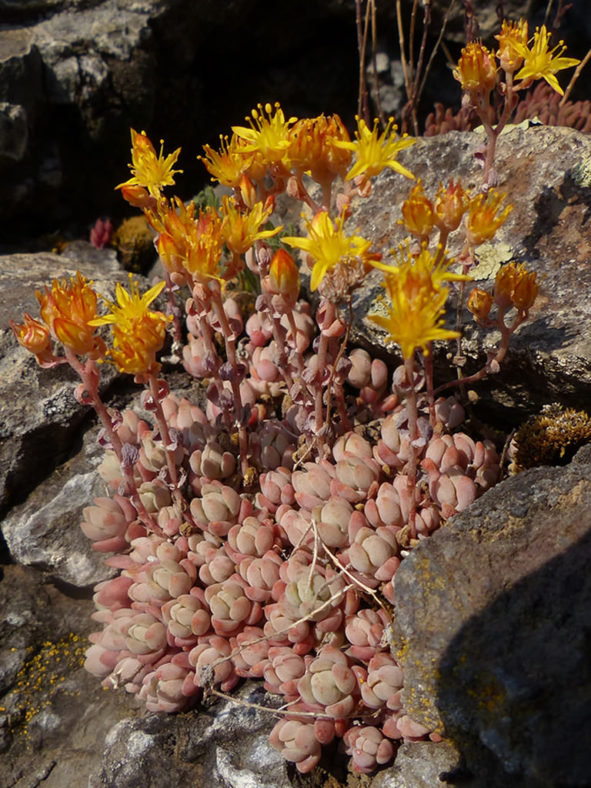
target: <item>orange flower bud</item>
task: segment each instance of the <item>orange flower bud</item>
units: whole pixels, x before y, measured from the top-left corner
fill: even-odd
[[[503,70],[507,72],[511,73],[520,68],[523,61],[523,51],[527,48],[528,34],[528,24],[525,20],[515,23],[504,20],[502,26],[500,34],[494,37],[499,41],[499,47],[497,53],[497,57]]]
[[[66,280],[54,280],[50,290],[47,286],[44,293],[36,292],[40,307],[41,316],[54,338],[79,355],[89,355],[96,357],[104,353],[104,343],[95,336],[95,328],[89,323],[97,317],[97,294],[84,276],[77,272],[76,276]]]
[[[494,54],[479,42],[470,42],[462,51],[457,67],[453,72],[454,77],[460,82],[463,90],[473,95],[479,93],[486,96],[492,91],[496,83],[496,73],[497,69],[495,61]]]
[[[163,232],[157,237],[156,246],[158,253],[165,268],[170,273],[183,273],[184,269],[182,263],[183,251],[172,236]]]
[[[516,280],[515,277],[516,272],[514,263],[510,263],[501,267],[497,273],[495,281],[494,298],[498,305],[503,308],[507,308],[512,302],[512,298]]]
[[[156,199],[149,194],[147,190],[142,186],[137,185],[123,184],[119,188],[124,199],[131,205],[140,209],[144,210],[146,209],[151,210],[155,209],[157,203]]]
[[[434,225],[434,214],[433,205],[424,192],[420,179],[414,188],[413,188],[409,197],[402,205],[403,222],[407,229],[414,235],[423,240],[427,239]]]
[[[538,293],[537,276],[536,272],[528,272],[523,264],[517,265],[513,261],[501,268],[497,274],[495,285],[495,301],[501,306],[507,308],[511,303],[521,312],[526,313],[533,304]]]
[[[240,177],[239,190],[243,203],[247,208],[252,209],[258,200],[256,187],[250,178],[244,174]]]
[[[480,288],[473,288],[468,297],[467,306],[477,320],[483,322],[487,319],[494,300],[491,294]]]
[[[51,356],[51,339],[49,330],[45,324],[33,318],[28,313],[24,313],[24,324],[17,324],[11,320],[10,325],[19,344],[38,357],[47,357]]]
[[[291,163],[297,170],[309,172],[314,180],[320,183],[333,180],[337,174],[344,178],[352,159],[352,151],[338,147],[335,143],[342,142],[350,142],[350,137],[338,114],[327,117],[321,115],[315,118],[309,118],[298,120],[290,131],[290,146],[288,150],[288,156]]]
[[[468,205],[468,196],[462,187],[459,181],[455,183],[452,178],[445,189],[441,183],[436,196],[434,211],[434,222],[441,231],[452,232],[458,228],[462,217]]]
[[[285,249],[281,248],[274,254],[270,264],[269,273],[264,282],[264,289],[268,292],[284,296],[295,303],[299,294],[300,286],[299,272],[296,264],[292,256]]]
[[[513,302],[516,308],[520,311],[527,312],[534,302],[538,293],[538,286],[536,280],[537,276],[536,272],[527,272],[524,266],[520,265],[517,269],[516,281],[513,293]]]
[[[93,336],[93,330],[86,325],[83,325],[67,318],[58,316],[54,318],[52,328],[56,337],[63,345],[68,347],[79,355],[91,354],[96,357],[104,355],[106,347],[102,339]]]

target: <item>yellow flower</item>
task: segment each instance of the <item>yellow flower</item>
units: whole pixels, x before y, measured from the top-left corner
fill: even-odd
[[[505,221],[513,207],[510,203],[497,214],[504,200],[507,195],[491,188],[486,195],[480,193],[471,199],[468,206],[468,213],[466,219],[467,239],[471,245],[477,246],[492,238],[498,229]]]
[[[188,258],[191,235],[194,231],[194,203],[185,204],[177,196],[170,203],[162,201],[158,204],[156,213],[148,211],[147,216],[151,225],[158,233],[156,244],[159,255],[166,270],[171,274],[183,274],[185,262]]]
[[[348,236],[344,233],[343,226],[345,219],[344,213],[338,218],[334,224],[327,212],[319,211],[311,222],[307,222],[308,237],[285,237],[281,240],[290,246],[305,250],[315,261],[312,269],[310,287],[312,291],[316,290],[328,271],[341,263],[346,263],[356,259],[367,263],[371,257],[369,251],[371,242],[358,235]]]
[[[535,79],[543,79],[557,92],[563,96],[564,93],[555,75],[560,70],[578,65],[579,60],[573,58],[559,57],[566,48],[561,42],[549,52],[548,46],[551,33],[547,31],[545,25],[537,29],[530,44],[534,41],[530,50],[524,44],[519,48],[524,60],[523,68],[516,74],[516,78],[528,82]],[[553,54],[558,50],[558,55]]]
[[[133,323],[150,313],[149,306],[163,290],[165,286],[164,281],[158,283],[141,296],[139,292],[138,282],[133,280],[133,276],[129,274],[130,288],[129,292],[118,282],[116,286],[116,302],[106,302],[112,311],[108,314],[91,321],[91,325],[96,326],[111,324],[121,326]],[[167,318],[161,313],[151,313],[158,315],[166,322]]]
[[[97,295],[86,278],[77,272],[76,277],[70,278],[69,284],[66,280],[54,280],[50,289],[46,286],[44,294],[38,291],[36,295],[40,305],[41,316],[54,338],[79,355],[101,356],[104,351],[104,344],[101,339],[96,337],[93,320],[97,315]]]
[[[388,276],[397,274],[400,269],[408,265],[412,265],[419,282],[419,272],[425,281],[429,280],[435,288],[440,288],[445,282],[456,281],[470,281],[471,277],[465,274],[453,273],[449,269],[454,262],[453,258],[440,257],[440,246],[434,255],[424,242],[418,255],[412,254],[408,243],[391,252],[398,261],[393,265],[384,263],[379,260],[370,260],[371,265]]]
[[[273,211],[272,205],[265,207],[262,202],[257,202],[249,212],[242,212],[233,200],[224,196],[222,204],[222,226],[221,231],[222,237],[229,249],[237,255],[242,255],[252,247],[256,240],[267,238],[275,235],[281,230],[282,226],[268,230],[260,229],[269,219]]]
[[[168,317],[160,312],[150,310],[149,306],[164,288],[165,283],[161,282],[151,288],[141,297],[138,286],[130,274],[130,288],[129,292],[118,282],[116,288],[117,303],[107,302],[112,312],[91,322],[95,326],[109,324],[113,324],[113,346],[107,353],[120,371],[140,376],[156,374],[160,368],[160,364],[156,361],[156,354],[161,348],[164,342],[166,325],[169,321]]]
[[[290,146],[288,152],[288,157],[292,167],[304,172],[309,172],[312,178],[320,184],[333,179],[337,175],[344,177],[352,158],[352,153],[337,146],[337,142],[350,142],[350,137],[340,117],[336,114],[328,117],[323,114],[315,118],[306,118],[297,121],[290,131]]]
[[[502,68],[507,72],[513,72],[520,67],[523,61],[523,51],[526,46],[528,38],[528,24],[526,20],[521,20],[517,23],[515,23],[504,20],[502,24],[500,35],[494,37],[499,41],[499,47],[496,54]]]
[[[462,89],[473,96],[479,93],[488,96],[495,86],[497,69],[493,53],[480,42],[470,42],[462,50],[457,68],[453,70],[453,77],[460,82]]]
[[[370,130],[364,120],[357,115],[358,129],[355,133],[356,141],[339,141],[334,143],[337,147],[353,151],[356,157],[356,162],[347,175],[347,181],[359,176],[363,176],[361,184],[366,185],[371,177],[378,175],[384,169],[388,167],[409,178],[414,179],[414,175],[397,161],[396,157],[398,153],[414,144],[416,140],[410,138],[406,135],[397,138],[395,133],[397,129],[392,118],[390,118],[383,133],[379,134],[379,120],[374,120],[374,129]]]
[[[163,187],[175,184],[173,175],[183,170],[174,170],[173,167],[180,155],[181,147],[164,158],[162,140],[160,153],[158,156],[152,144],[145,132],[138,133],[131,128],[132,152],[132,162],[129,166],[133,175],[128,181],[120,184],[115,188],[122,188],[128,186],[140,186],[146,188],[152,197],[158,198]]]
[[[203,146],[206,156],[198,156],[212,176],[212,180],[216,180],[221,184],[230,188],[238,189],[242,175],[252,164],[254,153],[247,153],[244,149],[244,145],[235,133],[231,138],[220,135],[220,151],[216,152],[208,145]]]
[[[406,258],[385,277],[384,286],[389,296],[390,304],[387,316],[373,315],[369,318],[386,331],[390,339],[400,345],[404,359],[412,358],[416,349],[421,347],[427,355],[429,351],[429,343],[436,340],[451,339],[459,336],[459,332],[443,328],[444,320],[443,315],[449,289],[441,286],[442,271],[435,275],[435,269],[429,268],[427,256],[421,256],[415,261],[408,251]]]
[[[297,119],[292,117],[287,120],[278,102],[273,106],[268,102],[264,107],[260,104],[252,110],[251,117],[246,118],[251,128],[240,126],[232,127],[233,132],[246,143],[242,148],[245,153],[253,152],[261,154],[265,161],[270,165],[278,163],[285,157],[290,144],[289,131]]]
[[[402,205],[403,222],[408,231],[420,239],[428,238],[434,224],[434,212],[433,205],[424,192],[421,180],[419,180],[412,190],[408,198]]]

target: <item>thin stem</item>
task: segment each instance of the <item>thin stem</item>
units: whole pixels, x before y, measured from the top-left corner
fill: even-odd
[[[153,404],[155,420],[159,430],[166,456],[167,466],[173,497],[183,515],[191,525],[195,525],[188,503],[178,485],[179,483],[178,469],[176,464],[175,455],[169,430],[163,410],[159,393],[158,379],[156,375],[149,375],[149,386]]]
[[[510,338],[514,331],[527,319],[527,313],[519,312],[509,327],[504,322],[505,309],[501,309],[497,317],[497,325],[501,334],[501,341],[496,351],[482,368],[472,375],[464,377],[458,380],[453,380],[439,386],[434,392],[435,396],[448,389],[460,385],[464,385],[479,381],[491,374],[495,374],[499,371],[500,365],[504,359],[508,350]]]
[[[352,304],[352,295],[348,296],[348,314],[345,333],[332,367],[330,376],[327,387],[326,421],[330,424],[330,418],[331,402],[333,387],[333,383],[337,367],[340,360],[346,351],[354,318]],[[343,386],[341,385],[336,388],[337,401],[342,422],[342,427],[345,431],[349,430],[351,426],[345,405]]]
[[[379,82],[377,68],[377,30],[376,7],[375,0],[371,0],[372,24],[372,66],[374,85],[375,99],[377,112],[381,122],[385,127],[386,123],[386,118],[382,107],[379,88]]]
[[[432,347],[432,342],[429,342],[424,356],[424,364],[427,398],[431,425],[434,429],[436,425],[436,414],[434,396],[434,369]]]
[[[369,112],[367,102],[367,91],[365,77],[365,63],[369,22],[369,14],[370,0],[367,1],[365,20],[362,28],[361,13],[361,0],[356,0],[356,20],[359,58],[359,88],[357,114],[362,117],[369,123]]]
[[[174,457],[174,451],[170,448],[171,444],[170,434],[161,403],[159,393],[158,380],[156,375],[152,374],[148,379],[150,391],[152,398],[155,419],[159,430],[160,435],[165,451],[169,476],[171,483],[176,486],[178,482],[178,471]]]
[[[113,422],[106,407],[103,402],[98,391],[98,366],[95,361],[88,360],[84,365],[68,346],[64,346],[65,354],[69,364],[79,376],[84,386],[88,404],[91,405],[97,414],[113,448],[120,462],[122,458],[122,444],[114,428]]]
[[[69,364],[78,374],[85,389],[86,396],[85,400],[93,407],[107,435],[120,464],[120,468],[125,480],[130,498],[136,510],[138,517],[145,527],[159,536],[166,536],[153,517],[146,509],[141,499],[137,486],[133,470],[133,466],[124,456],[123,445],[115,430],[112,420],[100,396],[98,389],[98,368],[95,361],[89,360],[84,365],[69,348],[65,345],[65,354]]]
[[[412,89],[412,119],[415,136],[419,135],[417,115],[418,102],[420,97],[419,88],[419,82],[423,66],[426,48],[428,31],[431,18],[431,0],[425,0],[424,6],[423,25],[422,38],[419,52],[419,56],[415,71]]]
[[[410,504],[409,518],[410,538],[416,538],[416,483],[417,455],[414,442],[419,436],[418,423],[417,397],[414,378],[415,369],[414,356],[404,359],[408,387],[405,400],[409,432],[409,447],[411,456],[406,466],[407,482]]]
[[[419,100],[423,92],[433,61],[440,46],[443,48],[442,43],[443,38],[447,25],[450,14],[455,4],[455,0],[452,0],[447,9],[439,33],[437,40],[431,50],[430,56],[423,74],[417,93],[417,101]]]
[[[230,382],[234,399],[234,417],[237,430],[240,460],[243,478],[247,478],[249,470],[248,457],[248,436],[245,424],[243,422],[243,415],[244,411],[240,387],[238,362],[236,352],[236,338],[230,326],[224,309],[219,286],[214,286],[212,290],[212,301],[216,317],[221,327],[226,349],[227,359],[232,369]]]
[[[309,193],[303,181],[303,172],[300,170],[296,170],[295,175],[298,191],[298,198],[307,205],[309,206],[313,214],[315,214],[324,208],[328,211],[330,210],[330,188],[329,191],[329,201],[328,205],[325,204],[324,189],[323,190],[323,194],[322,205],[315,201]]]
[[[280,371],[289,392],[294,382],[290,369],[288,358],[286,351],[286,331],[281,324],[281,319],[272,314],[272,310],[269,310],[269,315],[271,319],[273,336],[278,351]]]
[[[172,354],[177,355],[181,352],[182,346],[182,332],[179,314],[179,309],[174,294],[174,286],[169,273],[166,269],[165,276],[168,308],[168,312],[173,318],[173,328],[172,335],[173,339]]]
[[[409,71],[409,66],[407,62],[405,49],[404,26],[403,28],[401,5],[401,0],[396,0],[396,10],[398,34],[400,50],[400,54],[407,98],[410,96],[410,91],[411,81]]]
[[[323,405],[323,399],[324,391],[320,379],[326,367],[327,361],[329,340],[325,333],[321,331],[319,341],[317,356],[316,388],[314,396],[315,404],[315,429],[318,436],[322,435],[322,429],[325,423],[325,415]]]

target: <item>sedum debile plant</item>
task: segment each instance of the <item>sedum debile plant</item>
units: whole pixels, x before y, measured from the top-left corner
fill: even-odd
[[[497,185],[498,177],[494,165],[494,159],[497,139],[514,114],[518,104],[520,92],[529,89],[534,81],[543,80],[557,93],[564,95],[556,75],[559,71],[578,65],[579,60],[562,56],[566,48],[563,42],[550,49],[551,34],[544,25],[536,29],[532,38],[528,40],[528,24],[525,19],[515,23],[504,20],[498,38],[499,46],[497,50],[491,50],[478,41],[472,41],[463,49],[457,66],[454,70],[454,77],[460,82],[463,93],[463,106],[476,112],[486,133],[487,141],[483,151],[484,181],[485,187]]]
[[[25,314],[23,324],[12,323],[17,340],[46,367],[69,362],[81,378],[76,399],[95,408],[101,422],[105,457],[98,471],[111,492],[84,510],[83,531],[119,574],[95,588],[97,630],[86,656],[86,667],[109,687],[123,687],[143,700],[149,710],[172,712],[192,708],[204,694],[225,695],[243,678],[261,679],[266,690],[281,699],[269,711],[278,717],[270,742],[303,773],[314,768],[324,745],[341,737],[357,771],[369,772],[393,758],[397,741],[442,737],[409,717],[402,702],[403,669],[391,647],[390,630],[396,571],[410,550],[499,479],[499,460],[494,446],[458,431],[465,415],[459,400],[439,392],[498,371],[512,333],[526,317],[537,293],[536,276],[513,262],[500,270],[493,293],[473,289],[467,302],[479,325],[498,327],[501,337],[481,371],[434,388],[432,342],[461,339],[461,326],[445,326],[445,305],[452,287],[461,303],[476,244],[492,238],[511,210],[499,193],[467,194],[458,181],[442,186],[431,201],[418,182],[402,206],[402,220],[413,238],[384,260],[351,223],[356,200],[370,194],[372,179],[386,167],[413,180],[396,156],[415,141],[398,135],[391,121],[383,132],[360,119],[353,141],[338,116],[287,120],[279,105],[260,107],[215,150],[206,145],[202,160],[213,178],[233,191],[217,207],[199,208],[163,193],[174,181],[179,152],[158,153],[145,133],[132,132],[132,177],[118,187],[127,201],[143,210],[152,228],[166,278],[142,295],[131,276],[129,290],[117,284],[114,303],[102,300],[83,276],[56,282],[39,294],[40,320]],[[384,274],[384,310],[372,318],[401,349],[402,361],[391,376],[384,362],[349,344],[353,295],[373,268]],[[150,421],[130,409],[120,412],[100,401],[100,364],[107,362],[145,386],[141,401]],[[172,353],[205,388],[204,409],[170,392],[158,357],[169,335]],[[275,198],[282,193],[306,206],[306,235],[278,237],[282,228],[271,225]],[[315,312],[300,296],[299,268],[287,248],[302,250],[311,273],[310,288],[320,296]],[[259,282],[253,310],[243,314],[234,285],[246,276]],[[445,253],[449,236],[461,233],[465,243],[457,264]],[[152,308],[154,300],[166,292],[167,314]]]

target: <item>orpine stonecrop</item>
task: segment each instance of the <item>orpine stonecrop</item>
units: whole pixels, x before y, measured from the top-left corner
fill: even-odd
[[[499,460],[494,446],[458,431],[465,414],[456,396],[440,397],[433,381],[432,342],[460,338],[461,326],[445,326],[445,305],[451,289],[461,301],[477,244],[492,238],[511,210],[501,193],[470,195],[453,179],[430,199],[418,182],[401,209],[411,240],[385,260],[350,222],[357,200],[370,194],[372,179],[385,168],[413,180],[396,156],[415,141],[398,135],[391,121],[383,132],[360,119],[353,141],[338,116],[288,119],[278,105],[259,106],[215,151],[206,145],[203,161],[213,178],[233,191],[217,208],[198,209],[164,193],[174,182],[179,151],[158,154],[146,134],[132,131],[132,177],[118,187],[129,203],[142,209],[153,229],[166,278],[142,295],[132,278],[128,289],[119,285],[104,314],[92,285],[80,275],[39,292],[40,316],[12,325],[17,339],[45,367],[69,362],[82,379],[75,395],[99,413],[105,456],[99,471],[111,493],[84,510],[83,531],[119,575],[96,586],[94,619],[102,626],[91,638],[85,665],[107,685],[136,693],[151,711],[178,711],[195,705],[204,694],[225,694],[243,678],[257,678],[281,700],[270,742],[303,773],[317,765],[323,745],[340,736],[358,771],[369,772],[392,759],[399,741],[442,735],[423,726],[406,712],[402,699],[404,656],[392,653],[390,631],[396,571],[410,550],[499,479]],[[466,303],[480,325],[500,328],[501,338],[481,370],[443,385],[449,389],[498,371],[513,331],[526,319],[537,292],[536,275],[513,263],[501,268],[493,293],[473,289]],[[401,349],[401,362],[391,375],[384,362],[349,344],[353,296],[373,267],[383,272],[386,299],[374,320]],[[145,387],[141,403],[148,416],[107,407],[99,397],[100,362],[111,363]],[[161,351],[166,341],[189,375],[204,381],[205,409],[171,392],[162,376]],[[280,235],[282,228],[272,224],[275,197],[284,193],[305,205],[305,235]],[[300,270],[289,249],[302,250],[319,302],[315,312],[300,296]],[[463,233],[464,248],[457,264],[446,253],[447,239]],[[246,312],[236,284],[257,282]],[[168,314],[151,307],[165,291]],[[103,336],[101,326],[110,326],[110,340]]]

